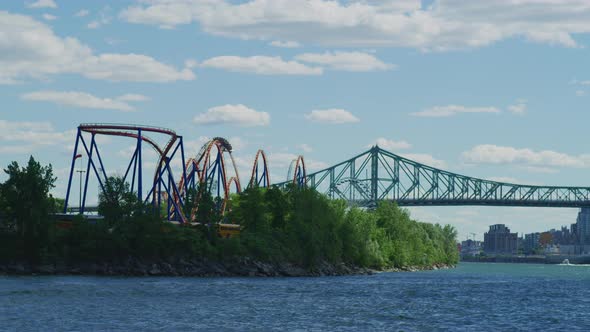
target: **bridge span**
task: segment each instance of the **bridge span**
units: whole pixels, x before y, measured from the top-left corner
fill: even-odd
[[[471,177],[450,172],[419,163],[374,146],[367,151],[347,160],[320,171],[305,175],[302,182],[333,199],[343,199],[353,206],[372,208],[380,201],[395,201],[401,206],[450,206],[471,205],[494,206],[551,207],[566,207],[573,208],[590,207],[590,187],[548,186],[526,185],[500,182]],[[275,185],[284,186],[293,182],[289,180]]]

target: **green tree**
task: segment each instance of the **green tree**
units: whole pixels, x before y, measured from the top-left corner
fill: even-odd
[[[4,171],[8,176],[8,180],[0,185],[0,194],[6,219],[15,223],[17,233],[21,240],[22,251],[27,259],[34,264],[41,259],[41,252],[48,244],[48,236],[50,213],[55,211],[55,204],[48,194],[57,179],[53,176],[52,165],[43,166],[31,156],[26,167],[20,167],[16,161],[11,163]]]
[[[129,183],[125,182],[121,177],[112,176],[107,179],[104,184],[104,190],[99,195],[99,200],[98,213],[103,216],[110,225],[128,218],[135,213],[141,212],[143,208],[142,203],[138,199],[136,194],[130,190]]]

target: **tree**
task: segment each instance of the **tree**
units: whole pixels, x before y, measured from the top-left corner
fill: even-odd
[[[142,202],[139,201],[136,194],[130,190],[129,184],[119,177],[112,176],[107,179],[104,185],[104,190],[99,195],[99,200],[98,213],[103,216],[108,223],[112,224],[123,220],[129,217],[135,213],[142,212],[143,206]]]
[[[49,192],[54,186],[56,179],[53,175],[52,165],[43,166],[31,156],[26,167],[20,167],[16,161],[12,162],[4,171],[9,177],[7,181],[0,185],[0,193],[3,209],[7,219],[15,223],[17,232],[22,241],[25,258],[32,262],[39,262],[41,249],[46,243],[48,232],[48,221],[50,213],[54,212],[55,206],[54,198],[50,197]]]

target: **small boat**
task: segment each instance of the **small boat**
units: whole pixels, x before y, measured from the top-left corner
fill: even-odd
[[[567,259],[564,259],[560,265],[572,265],[569,260],[570,259],[565,258]]]

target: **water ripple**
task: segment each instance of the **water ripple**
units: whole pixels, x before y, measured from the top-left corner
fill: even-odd
[[[7,331],[39,330],[50,331],[125,331],[132,330],[153,331],[157,330],[182,331],[207,330],[232,331],[320,331],[329,330],[352,331],[364,330],[443,331],[503,330],[590,331],[590,315],[586,314],[590,301],[590,267],[575,267],[552,265],[462,264],[455,270],[408,273],[384,273],[372,276],[305,278],[124,278],[69,276],[57,277],[0,277],[0,326]]]

